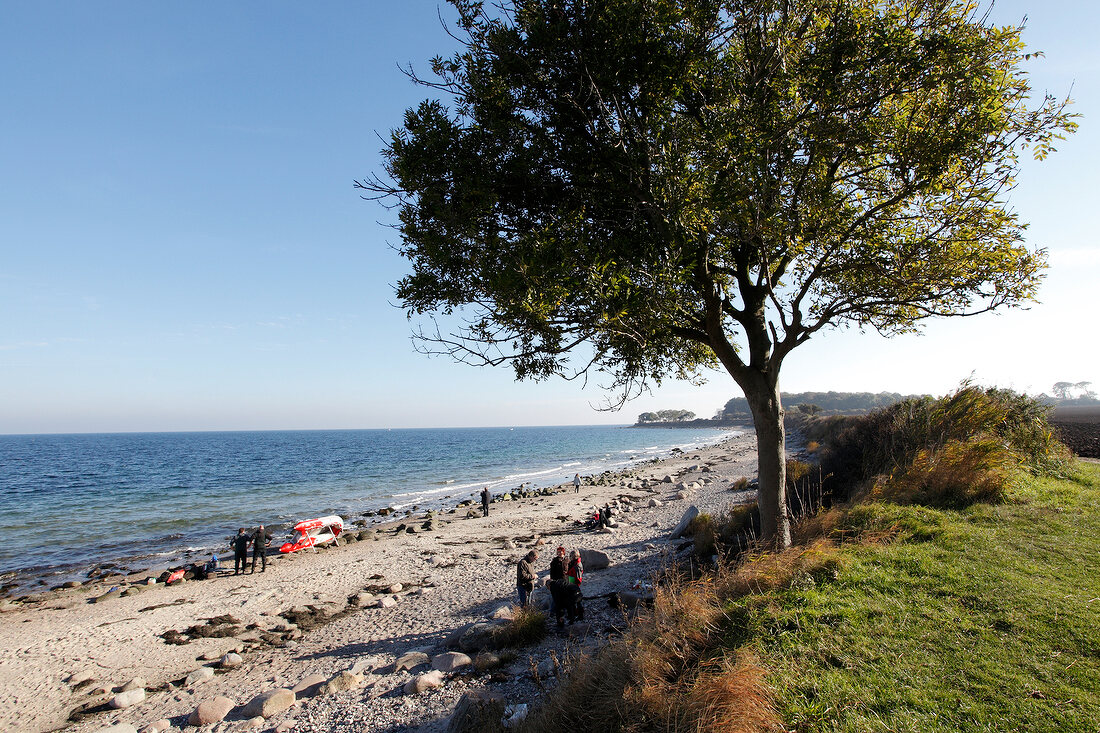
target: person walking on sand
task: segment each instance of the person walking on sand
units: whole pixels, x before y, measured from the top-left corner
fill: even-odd
[[[271,536],[265,529],[264,525],[260,524],[252,536],[253,548],[253,554],[250,574],[255,572],[257,559],[261,559],[261,573],[266,571],[266,545]]]
[[[234,575],[240,574],[246,569],[247,563],[248,546],[251,539],[244,527],[238,529],[238,533],[230,543],[234,551]]]
[[[534,583],[536,575],[534,568],[534,563],[538,557],[537,551],[531,550],[517,564],[517,586],[519,597],[519,604],[521,608],[526,608],[531,594],[534,588]]]
[[[581,485],[581,481],[579,473],[575,473],[574,479],[573,480],[573,484],[575,489],[575,493],[579,493],[579,490]]]
[[[480,494],[481,498],[483,513],[483,517],[488,517],[489,513],[490,495],[488,486],[485,486]]]

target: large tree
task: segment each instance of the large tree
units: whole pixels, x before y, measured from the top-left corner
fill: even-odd
[[[1024,148],[1041,158],[1073,123],[1063,100],[1030,98],[1020,26],[995,27],[974,3],[951,0],[512,0],[490,7],[468,0],[450,0],[457,9],[458,54],[432,60],[430,77],[411,75],[437,96],[410,110],[387,144],[385,173],[356,183],[399,208],[400,251],[412,264],[396,291],[409,316],[439,317],[434,328],[418,329],[427,348],[478,364],[512,364],[519,379],[604,373],[613,394],[625,399],[669,376],[692,377],[719,365],[739,384],[752,410],[759,449],[759,501],[764,535],[777,547],[789,545],[780,367],[790,352],[826,326],[847,324],[891,334],[914,330],[925,317],[973,314],[1033,299],[1046,254],[1022,243],[1023,224],[1006,202]]]

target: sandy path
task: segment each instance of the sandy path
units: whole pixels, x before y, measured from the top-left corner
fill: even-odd
[[[415,534],[378,532],[379,539],[277,561],[264,573],[186,583],[169,589],[160,584],[136,595],[90,604],[87,598],[106,589],[84,588],[48,594],[46,601],[0,613],[0,730],[41,731],[60,729],[91,732],[116,722],[128,722],[138,728],[165,717],[179,727],[198,703],[222,694],[242,705],[258,693],[280,686],[292,686],[309,674],[332,675],[355,664],[376,671],[371,688],[338,709],[310,701],[266,722],[264,730],[297,717],[299,730],[343,729],[362,730],[364,718],[377,730],[394,730],[436,719],[464,688],[461,680],[421,706],[399,695],[405,676],[384,673],[396,656],[416,646],[443,652],[442,639],[457,626],[480,619],[515,596],[514,563],[538,535],[545,535],[538,565],[544,574],[556,545],[607,551],[613,565],[586,577],[585,594],[590,597],[623,588],[657,568],[673,546],[665,538],[690,504],[713,513],[750,497],[729,490],[736,478],[755,475],[755,438],[749,433],[719,446],[640,465],[604,485],[519,501],[493,503],[490,518],[465,519],[465,510],[438,515],[434,531]],[[348,613],[333,622],[305,632],[281,648],[248,642],[260,630],[286,630],[287,622],[277,614],[307,604]],[[617,515],[621,524],[613,534],[586,532],[572,523],[594,506],[624,495],[636,497],[641,507],[653,496],[665,505]],[[256,628],[234,637],[197,639],[185,645],[166,644],[160,636],[226,613]],[[118,687],[135,677],[144,679],[149,693],[145,701],[125,710],[101,712],[70,722],[69,711],[112,694],[105,689]],[[229,650],[242,648],[243,665],[190,687],[169,685]],[[394,608],[348,608],[348,597],[370,586],[404,584]],[[675,483],[630,489],[627,482],[666,477],[706,483],[685,500],[673,499]],[[229,718],[215,730],[241,730],[246,722]],[[75,689],[67,681],[73,673],[92,678]]]

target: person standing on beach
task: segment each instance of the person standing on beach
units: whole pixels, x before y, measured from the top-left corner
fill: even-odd
[[[579,552],[576,549],[570,552],[570,560],[566,575],[566,579],[568,583],[578,585],[582,584],[583,574],[583,568]]]
[[[231,545],[234,551],[235,568],[234,575],[238,575],[246,569],[247,563],[247,556],[249,543],[251,538],[246,532],[245,528],[239,528],[237,536],[231,541]]]
[[[490,492],[487,486],[482,489],[481,496],[483,515],[486,518],[489,514]]]
[[[574,477],[573,482],[575,489],[575,493],[579,493],[579,490],[581,485],[581,481],[579,473],[575,473]]]
[[[266,545],[271,536],[261,523],[252,537],[253,547],[253,552],[251,568],[251,573],[255,573],[257,559],[261,559],[261,573],[266,571]]]
[[[536,575],[534,568],[534,563],[537,559],[538,555],[537,551],[531,549],[524,558],[519,561],[517,565],[517,585],[519,597],[519,604],[521,608],[526,608],[531,594],[534,588],[534,583]]]

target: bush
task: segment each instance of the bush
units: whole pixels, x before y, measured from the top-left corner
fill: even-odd
[[[1039,475],[1064,472],[1070,453],[1057,441],[1046,419],[1048,407],[1033,399],[1010,390],[995,388],[984,389],[965,383],[957,391],[941,399],[910,399],[861,417],[819,423],[813,428],[821,433],[827,446],[822,452],[821,463],[826,501],[848,499],[854,492],[886,475],[909,485],[909,489],[897,491],[895,495],[922,502],[922,497],[939,497],[952,505],[981,496],[1003,496],[1004,480],[1010,465],[1019,465]],[[985,484],[981,491],[960,493],[947,487],[950,466],[970,471]],[[906,477],[912,464],[919,459],[921,465]],[[915,489],[913,481],[926,483],[925,489]],[[1000,477],[999,487],[992,485]]]

